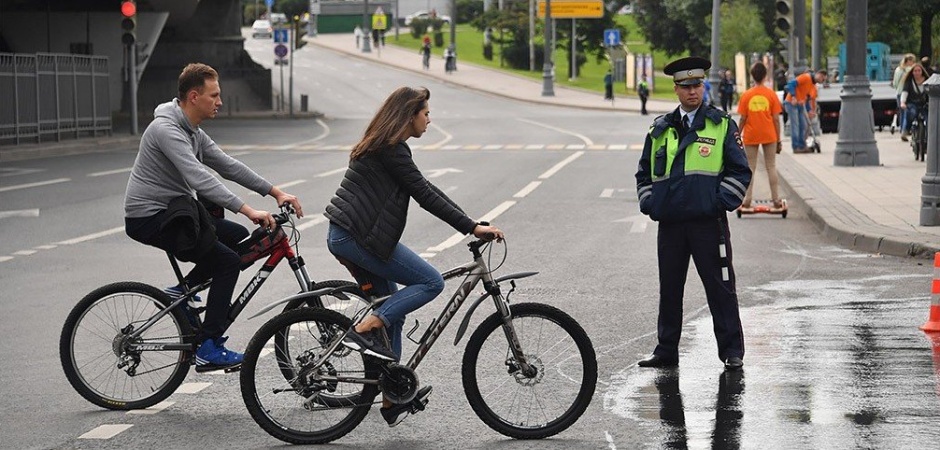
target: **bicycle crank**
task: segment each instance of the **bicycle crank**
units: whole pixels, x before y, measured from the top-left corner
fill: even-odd
[[[416,373],[409,367],[397,364],[390,364],[382,368],[383,372],[379,378],[379,387],[386,399],[395,404],[404,404],[410,402],[415,398],[419,384]]]

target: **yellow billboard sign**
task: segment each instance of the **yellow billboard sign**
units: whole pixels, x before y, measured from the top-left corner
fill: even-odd
[[[551,18],[556,19],[587,18],[602,18],[604,13],[602,0],[551,0]],[[537,16],[541,18],[545,17],[545,2],[541,0],[538,3],[538,12]]]

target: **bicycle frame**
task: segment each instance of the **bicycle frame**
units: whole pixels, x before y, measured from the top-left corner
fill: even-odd
[[[508,301],[501,293],[498,282],[534,275],[537,272],[525,272],[508,275],[495,280],[483,259],[480,249],[485,243],[484,241],[475,241],[468,244],[473,255],[474,261],[442,273],[443,280],[448,280],[466,274],[465,279],[443,309],[438,318],[432,321],[421,338],[415,343],[419,344],[406,366],[414,371],[419,365],[478,283],[482,280],[486,294],[480,297],[471,308],[464,322],[468,321],[476,306],[488,296],[492,296],[497,309],[503,319],[503,328],[510,346],[511,353],[524,373],[529,373],[533,370],[526,360],[512,323],[512,317]],[[323,365],[341,343],[347,333],[343,333],[333,343],[319,360],[305,372],[313,372]],[[370,307],[362,309],[353,319],[353,323],[357,323],[368,314],[390,297],[385,296],[373,300]],[[375,380],[358,378],[323,376],[322,380],[347,382],[374,383]]]
[[[272,272],[286,258],[295,276],[302,292],[308,292],[313,284],[308,274],[302,257],[296,255],[288,239],[283,239],[276,244],[262,266],[234,301],[230,304],[228,312],[228,324],[232,323],[244,309]],[[186,301],[197,293],[208,288],[211,283],[211,279],[185,291],[183,295],[152,317],[143,325],[128,335],[128,351],[194,351],[192,344],[179,343],[157,344],[138,344],[132,343],[145,331],[184,301]],[[168,253],[172,265],[182,286],[185,285],[176,259]]]

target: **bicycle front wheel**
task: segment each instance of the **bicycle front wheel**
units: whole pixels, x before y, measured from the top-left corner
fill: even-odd
[[[589,405],[595,389],[597,378],[596,355],[588,336],[575,320],[559,309],[544,304],[524,303],[511,306],[512,324],[527,362],[535,369],[534,373],[524,374],[512,354],[503,327],[503,319],[498,312],[483,321],[468,342],[462,363],[462,379],[468,402],[482,421],[498,432],[517,439],[540,439],[560,433],[576,422]]]
[[[378,365],[374,361],[340,346],[317,368],[313,368],[351,325],[351,319],[339,313],[319,308],[300,308],[279,314],[263,325],[252,338],[247,347],[240,375],[241,392],[246,406],[251,416],[266,432],[283,441],[295,444],[322,444],[338,439],[353,430],[366,416],[378,391],[377,382]],[[374,383],[352,382],[350,378],[362,380],[369,378]],[[289,341],[290,350],[282,346]]]
[[[191,328],[182,311],[178,307],[162,317],[136,339],[130,339],[129,335],[170,304],[171,299],[158,288],[137,282],[120,282],[101,287],[84,297],[69,314],[60,336],[60,359],[67,379],[80,395],[95,405],[114,410],[140,409],[155,405],[173,393],[183,381],[189,370],[191,362],[191,351],[171,350],[159,350],[160,345],[181,344],[192,340]],[[148,345],[148,351],[130,350],[128,345]]]

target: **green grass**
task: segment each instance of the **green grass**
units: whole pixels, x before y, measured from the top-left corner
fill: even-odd
[[[468,62],[482,66],[501,70],[536,80],[542,80],[542,67],[536,67],[536,71],[520,70],[500,65],[500,47],[493,45],[493,60],[486,60],[483,56],[483,33],[468,24],[458,24],[456,28],[456,38],[458,53],[458,68],[460,62]],[[610,66],[607,59],[598,62],[594,55],[588,55],[588,60],[581,68],[578,78],[574,80],[568,80],[568,54],[565,50],[557,49],[553,55],[556,62],[555,74],[556,84],[593,91],[603,96],[603,78]],[[650,46],[645,40],[631,15],[619,15],[614,19],[628,31],[624,41],[629,52],[636,53],[650,53]],[[418,53],[421,47],[421,39],[412,37],[409,28],[401,28],[398,40],[390,35],[385,36],[387,43],[411,49]],[[656,76],[654,91],[651,97],[670,100],[675,99],[671,77]],[[658,73],[666,63],[677,57],[668,57],[660,51],[653,51],[654,67]],[[621,95],[636,96],[632,89],[628,93],[621,83],[619,88],[615,84],[616,94]],[[432,54],[439,57],[443,55],[444,47],[432,47]],[[450,35],[448,27],[444,33],[445,46],[449,44]],[[536,36],[536,45],[541,45],[540,36]]]

